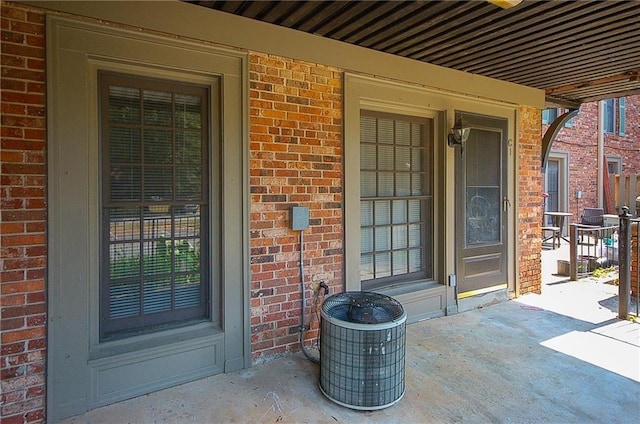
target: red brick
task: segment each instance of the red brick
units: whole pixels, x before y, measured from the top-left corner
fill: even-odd
[[[46,212],[39,210],[0,210],[0,219],[4,221],[43,221],[46,217]]]
[[[44,104],[45,97],[44,94],[37,93],[31,94],[20,93],[5,91],[1,92],[1,98],[2,102],[15,103],[36,105],[40,105]]]
[[[45,333],[45,327],[41,327],[37,328],[28,329],[13,331],[2,332],[1,341],[3,343],[10,343],[20,341],[25,341],[39,337],[43,337]]]
[[[18,415],[4,416],[3,417],[2,423],[5,424],[23,424],[25,421],[26,415],[20,414],[16,414]]]
[[[43,337],[38,339],[32,339],[28,341],[28,350],[32,351],[34,350],[45,349],[46,345],[46,341]]]
[[[27,18],[27,12],[23,9],[12,7],[3,3],[1,11],[1,15],[3,19],[19,21],[25,21]]]
[[[16,246],[33,245],[44,244],[46,241],[44,235],[38,234],[24,234],[20,235],[7,235],[3,236],[3,246],[9,246],[7,247]]]
[[[25,343],[23,342],[19,342],[17,343],[5,344],[3,343],[1,347],[0,352],[3,357],[14,354],[20,353],[25,351]]]
[[[44,49],[40,47],[34,47],[23,45],[5,43],[3,46],[2,52],[6,54],[13,54],[19,56],[38,58],[44,58]]]
[[[7,318],[28,316],[29,315],[40,314],[44,313],[46,309],[46,305],[44,303],[40,304],[27,305],[2,307],[2,313],[3,319]]]
[[[25,293],[39,292],[43,292],[45,288],[44,281],[20,281],[7,283],[3,278],[1,287],[2,295],[8,294]]]
[[[0,322],[0,328],[2,332],[6,332],[10,330],[15,330],[20,328],[25,327],[25,319],[21,317],[19,318],[3,318]],[[3,305],[10,305],[9,303],[5,304],[3,299]]]

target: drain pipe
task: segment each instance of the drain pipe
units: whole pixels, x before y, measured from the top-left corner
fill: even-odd
[[[301,291],[301,315],[300,336],[300,347],[305,356],[311,361],[315,363],[320,363],[319,358],[320,354],[318,349],[315,349],[313,353],[309,351],[304,344],[306,327],[305,325],[306,307],[305,284],[304,259],[304,240],[303,233],[309,226],[309,207],[300,207],[294,206],[291,210],[291,218],[290,222],[292,230],[300,231],[300,250],[299,263]],[[327,295],[330,288],[322,280],[314,289],[315,295],[318,296],[321,288],[324,289],[324,294]]]
[[[317,351],[317,354],[312,354],[307,348],[304,344],[304,336],[306,329],[305,323],[306,309],[305,283],[304,274],[304,248],[303,229],[300,232],[300,269],[301,291],[301,315],[300,338],[300,347],[306,358],[315,363],[319,363],[319,351]]]
[[[598,118],[597,141],[597,203],[598,207],[603,208],[604,202],[604,183],[603,179],[605,162],[604,157],[604,101],[600,100],[598,103]]]

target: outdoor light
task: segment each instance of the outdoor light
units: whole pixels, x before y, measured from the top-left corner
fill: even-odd
[[[508,9],[516,6],[522,2],[522,0],[488,0],[488,2],[489,2],[504,9]]]
[[[470,134],[471,128],[465,125],[461,117],[459,115],[456,120],[455,124],[448,136],[447,142],[450,147],[461,146],[468,140]]]

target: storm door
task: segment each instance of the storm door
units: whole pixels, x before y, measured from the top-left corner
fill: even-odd
[[[468,141],[456,150],[456,246],[458,290],[458,298],[506,287],[507,279],[507,212],[509,205],[507,194],[507,121],[502,119],[465,114],[463,118],[467,126],[472,127]]]

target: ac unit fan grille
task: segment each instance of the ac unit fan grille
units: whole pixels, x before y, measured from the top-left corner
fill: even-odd
[[[327,397],[339,404],[355,409],[369,410],[380,409],[393,405],[401,399],[405,390],[405,378],[404,374],[406,343],[405,325],[406,315],[400,303],[387,296],[365,292],[349,292],[331,296],[323,303],[320,346],[320,388]]]

